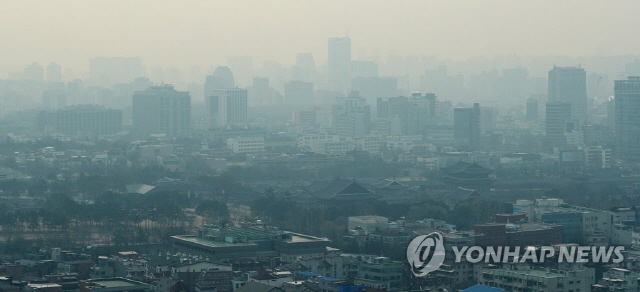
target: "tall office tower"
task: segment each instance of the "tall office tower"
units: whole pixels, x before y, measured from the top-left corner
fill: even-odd
[[[494,107],[481,107],[480,110],[480,134],[484,134],[495,130],[496,123],[498,115],[498,109]]]
[[[293,68],[293,74],[295,80],[299,80],[307,82],[314,82],[317,74],[315,62],[311,53],[298,53],[296,57],[296,62]]]
[[[481,130],[480,125],[480,108],[479,103],[474,103],[473,107],[469,108],[454,108],[454,138],[456,146],[468,148],[474,150],[480,148],[480,134]]]
[[[640,77],[628,77],[628,80],[616,80],[614,85],[615,97],[615,123],[616,148],[619,158],[635,161],[640,160]]]
[[[306,106],[311,106],[315,103],[314,92],[314,87],[313,83],[309,82],[297,81],[291,81],[284,84],[284,93],[285,103],[289,105]]]
[[[360,95],[365,98],[367,102],[372,103],[376,102],[377,98],[387,98],[396,96],[399,94],[398,87],[398,82],[396,78],[392,77],[358,77],[352,79],[351,84],[351,89],[354,91],[358,91]]]
[[[366,136],[370,133],[370,106],[366,104],[366,100],[359,96],[357,92],[352,92],[347,98],[337,98],[336,101],[332,108],[332,127],[335,134],[346,137],[359,138]]]
[[[458,73],[454,75],[449,75],[446,65],[440,65],[438,69],[430,70],[426,70],[424,74],[420,78],[420,90],[424,92],[436,92],[441,97],[445,99],[458,98],[464,95],[464,78],[462,74]]]
[[[317,125],[317,114],[318,114],[317,110],[313,109],[311,110],[306,110],[294,111],[292,117],[294,124],[305,127],[313,127]]]
[[[435,94],[429,94],[423,95],[419,93],[415,93],[410,97],[396,97],[385,99],[377,98],[377,119],[380,125],[393,125],[399,121],[401,133],[409,135],[426,135],[429,118],[435,115]],[[392,126],[387,128],[391,130]]]
[[[207,76],[204,85],[204,93],[205,99],[212,93],[216,90],[221,89],[235,88],[236,87],[233,75],[229,67],[221,66],[216,68],[213,74]]]
[[[110,87],[116,84],[123,83],[128,83],[139,77],[143,76],[144,72],[141,60],[136,57],[101,57],[97,58],[90,59],[90,75],[91,81],[97,85],[105,87]]]
[[[51,112],[42,112],[39,117],[45,117],[43,124],[45,129],[72,136],[89,136],[112,135],[117,133],[121,130],[122,124],[122,111],[114,109],[107,109],[101,106],[87,105],[78,105],[80,106],[67,107],[63,109]]]
[[[172,137],[185,137],[190,135],[191,111],[191,100],[188,92],[176,91],[172,85],[165,85],[163,86],[153,86],[143,91],[135,92],[132,99],[132,125],[134,134],[139,137],[146,137],[152,134],[165,134]]]
[[[527,69],[520,67],[516,67],[514,68],[507,68],[503,69],[502,75],[497,81],[498,88],[497,97],[501,100],[516,100],[518,103],[525,99],[529,94],[529,73]]]
[[[111,108],[122,109],[131,106],[132,97],[135,92],[139,91],[143,91],[154,85],[148,78],[144,77],[139,77],[131,82],[127,83],[117,84],[112,87],[113,91],[113,96],[106,101],[101,104]]]
[[[75,79],[73,80],[68,82],[67,85],[67,90],[68,96],[67,103],[70,105],[79,104],[83,104],[84,102],[83,103],[84,91],[85,93],[84,87],[83,80],[79,79]]]
[[[526,109],[526,121],[537,121],[538,119],[539,107],[538,100],[534,98],[529,98],[528,100],[527,98]]]
[[[566,142],[565,131],[566,133],[571,114],[571,104],[566,102],[546,102],[545,127],[546,131],[545,142],[545,146],[549,149],[556,147],[561,148],[565,146]]]
[[[378,64],[372,61],[352,61],[351,66],[351,78],[364,77],[378,77]]]
[[[56,63],[50,63],[47,67],[46,69],[47,73],[46,77],[48,83],[57,83],[62,82],[62,77],[61,66]]]
[[[67,92],[63,83],[56,83],[55,85],[51,86],[46,90],[42,94],[42,100],[43,106],[45,110],[55,110],[64,108],[67,104]]]
[[[606,104],[607,116],[606,120],[606,125],[615,133],[616,110],[615,103],[615,96],[610,96],[607,100]]]
[[[252,79],[254,75],[253,58],[248,56],[233,56],[227,58],[227,65],[235,74],[236,83],[240,86],[244,87],[248,86]]]
[[[329,86],[331,90],[344,93],[349,88],[351,63],[351,41],[349,37],[344,37],[342,38],[330,38],[328,41],[328,68]]]
[[[580,123],[587,120],[588,108],[588,102],[586,88],[586,73],[584,69],[577,67],[555,67],[548,72],[548,102],[565,102],[571,104],[571,120]]]
[[[263,77],[254,77],[252,82],[252,86],[247,88],[248,98],[248,106],[259,106],[279,104],[282,103],[282,97],[279,92],[278,92],[270,86],[270,82],[269,78]]]
[[[231,88],[214,90],[207,98],[207,107],[209,111],[210,127],[217,128],[228,126],[239,126],[247,124],[247,110],[248,106],[247,101],[247,89]]]
[[[36,63],[33,63],[24,68],[23,79],[32,81],[43,82],[44,80],[44,69],[40,64]]]

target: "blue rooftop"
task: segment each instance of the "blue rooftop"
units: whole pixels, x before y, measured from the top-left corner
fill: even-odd
[[[503,292],[506,290],[489,286],[481,285],[482,284],[477,284],[475,285],[470,287],[460,291],[463,292]]]
[[[342,279],[333,278],[329,277],[322,277],[321,279],[326,281],[333,282],[338,281],[342,281]]]
[[[314,277],[321,276],[321,275],[311,272],[307,271],[298,271],[297,274],[310,277]]]

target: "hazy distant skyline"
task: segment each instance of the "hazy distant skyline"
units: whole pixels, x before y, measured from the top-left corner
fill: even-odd
[[[133,1],[120,0],[98,1],[80,1],[72,0],[38,1],[0,1],[0,37],[3,41],[3,61],[0,67],[0,78],[5,78],[9,72],[21,72],[26,65],[36,61],[45,66],[50,62],[55,62],[79,75],[87,71],[90,58],[102,56],[137,56],[150,68],[157,66],[173,66],[184,69],[197,64],[204,70],[210,65],[224,65],[229,56],[252,56],[257,67],[266,59],[292,65],[298,52],[310,52],[319,66],[326,65],[328,37],[351,36],[353,59],[385,59],[389,54],[406,55],[434,55],[442,58],[463,59],[474,56],[517,55],[556,55],[579,56],[602,55],[636,55],[640,46],[640,39],[636,37],[638,1],[460,1],[336,1],[332,0],[314,1]]]

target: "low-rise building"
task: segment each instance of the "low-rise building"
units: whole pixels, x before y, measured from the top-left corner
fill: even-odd
[[[403,272],[404,262],[395,262],[386,257],[372,257],[363,259],[359,265],[358,276],[354,281],[357,284],[365,285],[365,286],[377,289],[389,291],[398,291],[402,289],[403,277],[402,278]]]
[[[151,292],[151,286],[147,284],[141,282],[135,281],[129,279],[118,277],[120,278],[115,278],[93,279],[80,282],[80,292]]]
[[[478,282],[484,285],[503,288],[508,291],[536,291],[559,292],[572,291],[576,292],[581,291],[590,291],[591,286],[595,281],[595,274],[594,269],[577,269],[568,271],[547,269],[531,267],[527,264],[520,264],[516,265],[505,265],[504,267],[490,266],[483,268]]]
[[[238,137],[232,138],[227,139],[227,146],[234,154],[245,153],[259,153],[265,151],[265,141],[264,137]]]

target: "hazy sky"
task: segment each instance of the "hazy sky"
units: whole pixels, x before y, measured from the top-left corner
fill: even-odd
[[[355,59],[376,55],[383,59],[390,53],[406,55],[433,55],[458,59],[479,55],[491,56],[505,54],[532,55],[558,54],[575,56],[592,55],[637,54],[640,50],[637,15],[640,10],[640,0],[596,1],[591,0],[569,1],[517,1],[464,0],[460,1],[399,0],[389,1],[306,0],[290,1],[271,0],[195,1],[143,1],[121,0],[88,1],[57,0],[53,1],[0,0],[0,37],[2,48],[1,77],[9,71],[21,71],[24,66],[34,61],[44,64],[54,61],[75,71],[88,71],[88,59],[95,56],[140,56],[146,65],[177,66],[183,68],[199,63],[204,69],[211,64],[224,64],[228,56],[254,55],[256,63],[265,60],[273,60],[288,64],[294,62],[296,52],[312,52],[318,64],[326,63],[326,42],[328,37],[350,35]]]

